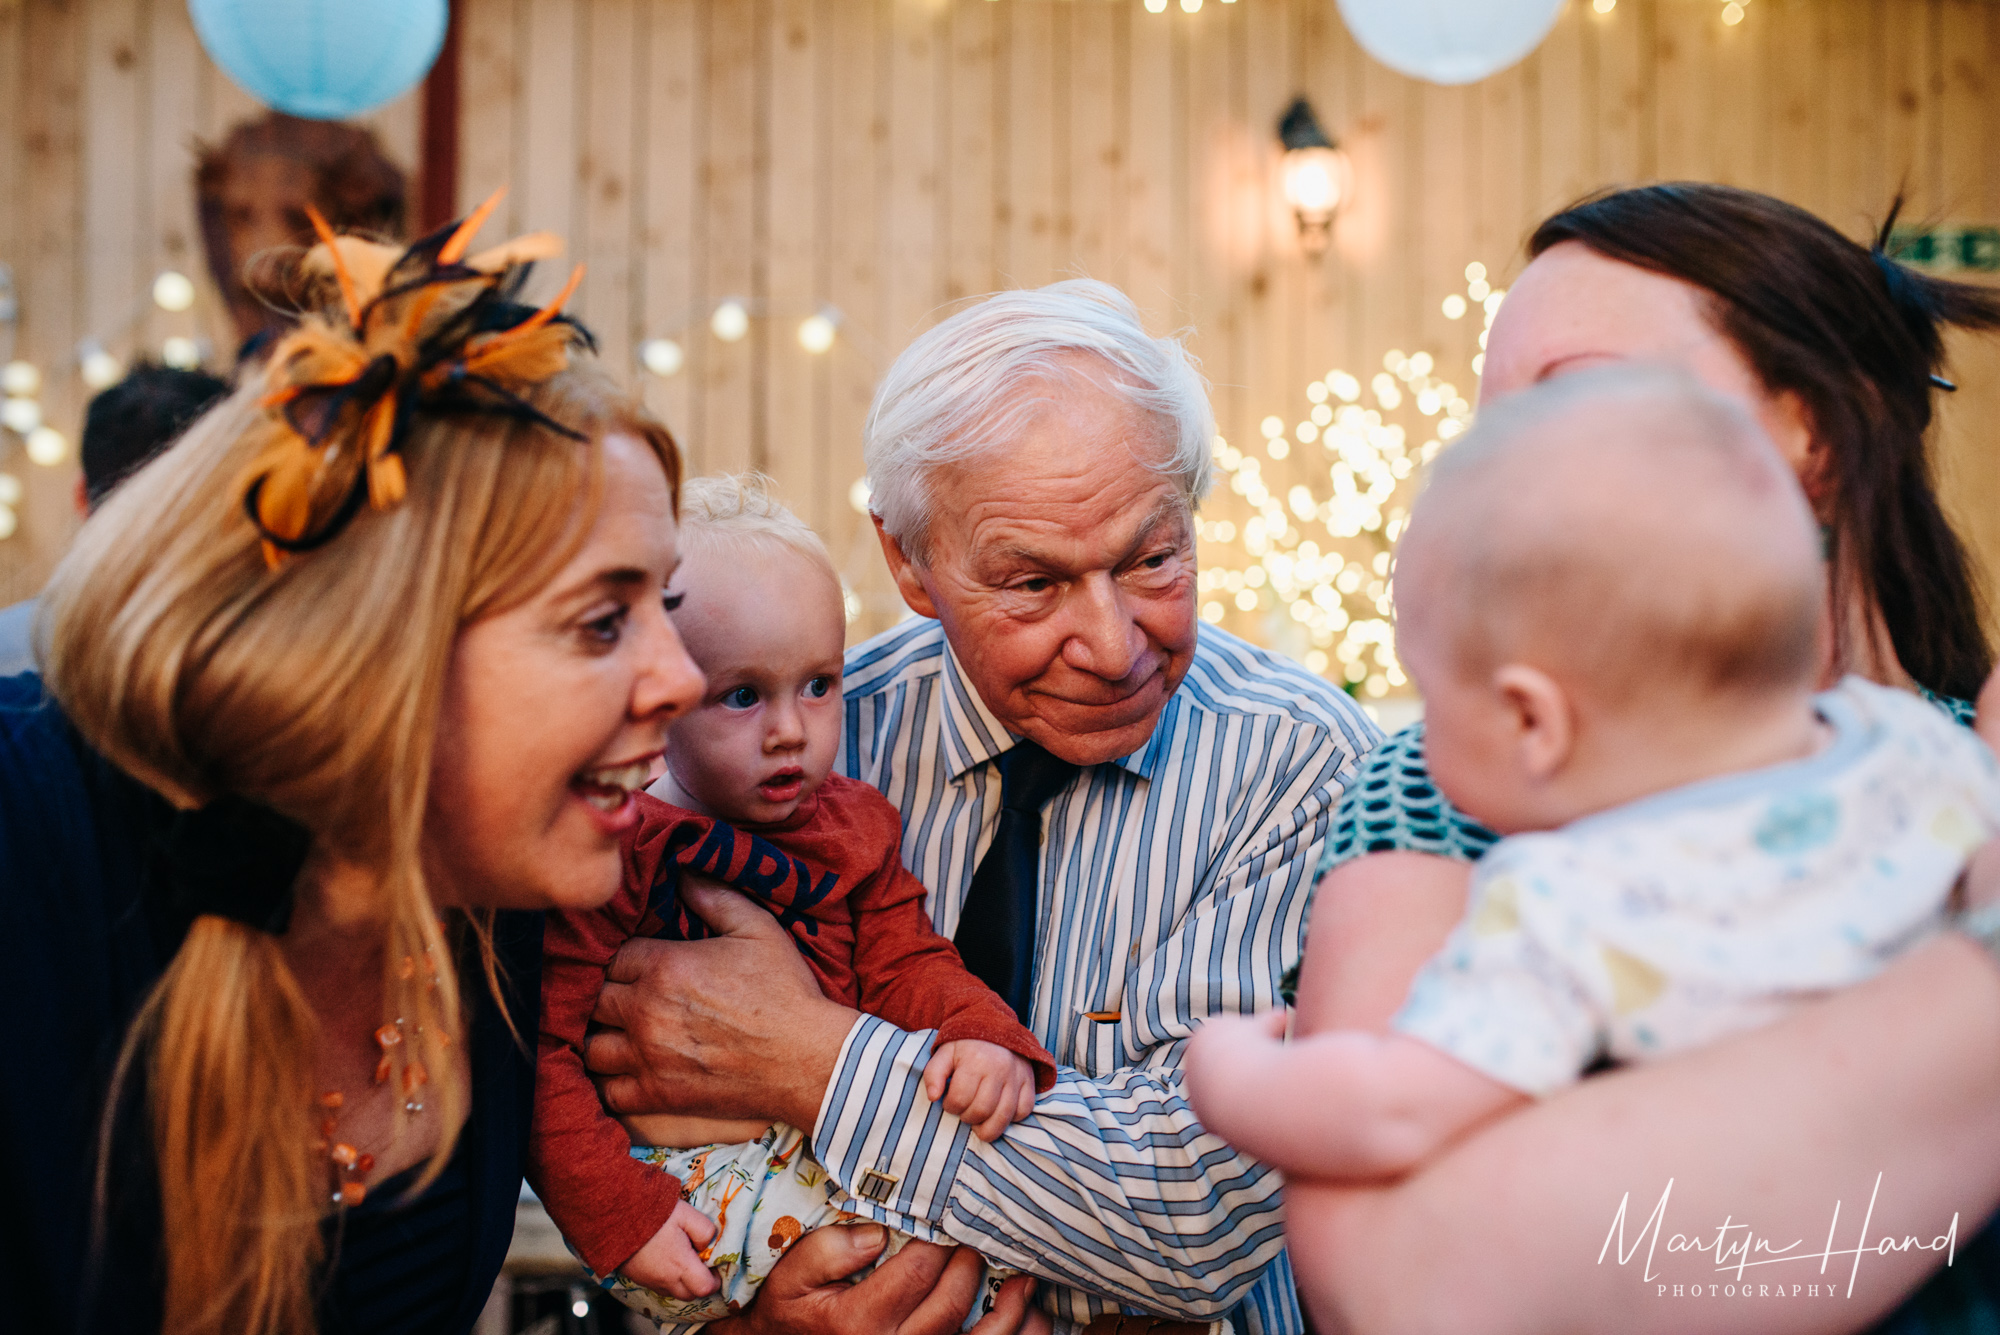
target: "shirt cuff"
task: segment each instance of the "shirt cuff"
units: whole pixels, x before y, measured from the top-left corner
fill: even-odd
[[[905,1230],[926,1236],[940,1224],[971,1130],[923,1092],[923,1070],[931,1055],[936,1031],[906,1032],[879,1018],[862,1014],[848,1034],[822,1102],[813,1136],[813,1150],[822,1167],[871,1217]]]

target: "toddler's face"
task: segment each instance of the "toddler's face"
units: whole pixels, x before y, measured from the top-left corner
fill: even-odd
[[[733,823],[764,824],[787,820],[828,776],[838,748],[842,721],[841,681],[844,622],[840,590],[823,567],[773,540],[701,541],[686,557],[673,584],[688,591],[673,621],[709,684],[701,703],[672,726],[666,759],[674,782],[698,807]]]

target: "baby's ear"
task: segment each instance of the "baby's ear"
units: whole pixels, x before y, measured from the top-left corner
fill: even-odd
[[[1496,670],[1492,684],[1507,716],[1516,761],[1525,778],[1542,783],[1554,777],[1571,756],[1575,737],[1574,713],[1565,691],[1553,678],[1539,669],[1521,664],[1506,664]]]

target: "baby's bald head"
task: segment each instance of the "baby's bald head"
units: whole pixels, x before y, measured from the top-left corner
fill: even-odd
[[[1395,581],[1401,643],[1412,665],[1477,677],[1504,662],[1527,662],[1603,705],[1668,694],[1763,691],[1809,686],[1816,672],[1822,582],[1815,522],[1794,477],[1756,423],[1738,407],[1675,372],[1622,367],[1573,374],[1522,392],[1484,410],[1475,429],[1438,459],[1399,549]]]

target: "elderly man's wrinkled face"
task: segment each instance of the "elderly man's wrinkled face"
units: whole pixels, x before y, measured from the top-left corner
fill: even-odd
[[[920,614],[938,617],[969,680],[1005,726],[1075,764],[1095,764],[1143,747],[1192,660],[1196,637],[1193,519],[1176,480],[1141,463],[1163,461],[1169,449],[1157,419],[1093,383],[1054,386],[1048,406],[1005,448],[932,474],[934,504],[927,564],[914,565],[885,534],[884,549],[906,600]]]

